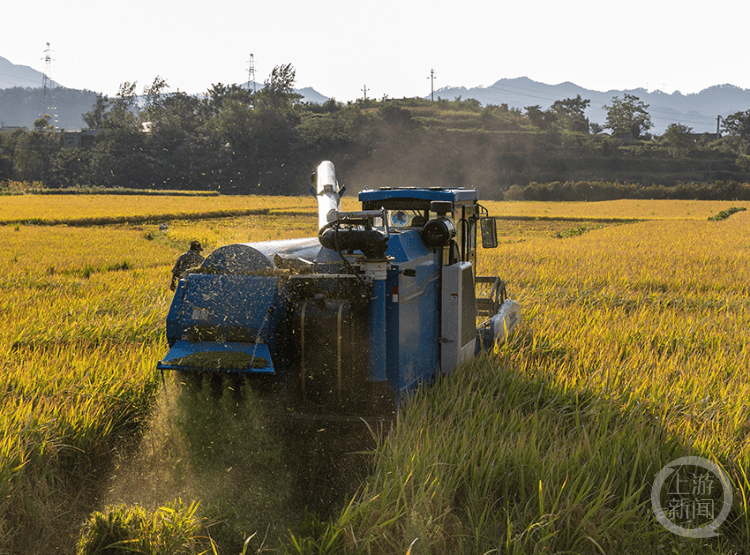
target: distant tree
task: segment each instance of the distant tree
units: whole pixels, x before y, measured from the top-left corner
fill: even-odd
[[[88,181],[90,160],[90,153],[84,149],[76,148],[62,148],[56,154],[51,162],[52,166],[52,170],[49,181],[47,185],[57,188],[64,188],[79,185],[87,185],[91,183]]]
[[[557,121],[557,116],[554,112],[548,111],[542,111],[539,105],[525,107],[527,120],[533,125],[541,129],[549,129],[554,122]]]
[[[626,93],[623,99],[617,97],[613,97],[611,106],[603,106],[607,111],[607,121],[604,127],[612,130],[613,134],[623,134],[628,133],[635,139],[640,138],[642,132],[648,131],[652,127],[651,118],[647,111],[648,105],[644,104],[639,98],[633,95]]]
[[[385,122],[391,125],[395,125],[405,128],[410,128],[414,127],[415,122],[412,118],[410,110],[400,107],[396,103],[386,102],[379,108],[379,113]]]
[[[258,106],[265,107],[270,107],[277,110],[287,110],[292,108],[294,104],[298,103],[302,96],[294,92],[293,86],[296,78],[296,72],[290,63],[274,67],[269,79],[265,81],[264,88],[258,93]]]
[[[98,100],[92,111],[87,114],[91,121],[95,121],[100,132],[97,136],[96,145],[91,153],[89,181],[98,185],[134,187],[150,186],[149,169],[143,150],[143,133],[136,89],[136,82],[126,82],[121,84],[116,96],[108,101],[106,105]]]
[[[159,76],[155,76],[154,80],[150,86],[144,86],[144,94],[146,97],[147,103],[156,103],[158,100],[167,89],[169,89],[169,86],[165,79]]]
[[[738,150],[740,154],[745,154],[747,149],[748,142],[750,141],[750,110],[742,112],[737,112],[722,119],[721,126],[724,133],[737,142]]]
[[[54,128],[49,122],[50,116],[46,114],[34,121],[34,129],[28,132],[24,131],[14,136],[15,145],[13,151],[14,163],[18,178],[24,181],[35,182],[33,181],[47,182],[52,170],[52,159],[60,148],[59,138],[54,132]]]
[[[141,110],[140,119],[148,124],[148,132],[143,134],[143,149],[153,169],[151,180],[154,186],[170,188],[181,187],[193,187],[199,176],[206,173],[201,166],[208,156],[204,149],[194,147],[201,139],[201,135],[196,131],[200,128],[201,99],[182,92],[167,93],[168,85],[164,79],[157,77],[152,84],[144,89],[145,107]]]
[[[666,131],[661,137],[661,141],[666,144],[669,152],[676,158],[684,158],[695,145],[695,140],[692,133],[692,128],[681,124],[670,124]]]
[[[209,93],[210,100],[200,108],[209,115],[201,126],[208,141],[213,147],[220,147],[215,156],[222,161],[221,174],[225,190],[236,192],[257,192],[286,194],[297,184],[289,175],[294,161],[299,154],[300,95],[294,92],[295,69],[290,64],[275,67],[263,88],[254,95],[236,87],[215,86]]]
[[[550,111],[556,114],[559,122],[563,127],[572,131],[587,133],[589,130],[589,124],[588,120],[585,116],[585,111],[591,101],[587,99],[582,99],[580,95],[576,95],[578,97],[555,101],[551,106]]]
[[[15,170],[13,162],[13,156],[14,142],[10,136],[0,132],[0,182],[12,179],[14,175]]]
[[[91,111],[81,114],[84,121],[90,129],[97,129],[101,128],[106,112],[110,105],[110,99],[105,95],[101,94],[97,94],[95,103]]]
[[[479,100],[472,98],[468,98],[458,103],[458,104],[461,109],[468,110],[473,112],[477,112],[481,111],[482,107],[481,103]]]
[[[91,128],[105,129],[140,128],[139,117],[139,112],[137,104],[136,82],[130,83],[125,81],[120,87],[114,99],[112,99],[99,95],[92,111],[83,115],[84,119]]]
[[[227,85],[219,83],[213,85],[205,94],[201,102],[200,112],[202,120],[207,120],[221,112],[224,102],[228,100],[234,100],[251,107],[254,105],[254,92],[237,84]]]
[[[45,114],[34,121],[34,131],[42,132],[49,131],[53,131],[54,127],[49,123],[50,118],[50,114]]]
[[[305,102],[302,106],[305,112],[315,114],[329,114],[334,113],[342,109],[343,105],[339,103],[334,98],[330,98],[322,104],[318,104],[313,102]]]
[[[120,86],[113,102],[111,112],[136,112],[138,98],[135,90],[138,82],[123,82]]]

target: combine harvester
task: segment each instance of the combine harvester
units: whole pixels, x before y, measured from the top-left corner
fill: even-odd
[[[236,373],[269,377],[290,405],[305,412],[358,412],[397,407],[409,392],[452,370],[484,349],[505,341],[520,319],[520,305],[507,297],[501,278],[475,276],[478,228],[485,248],[497,247],[495,221],[478,202],[476,190],[458,188],[385,188],[361,191],[362,211],[342,212],[340,200],[345,188],[339,188],[332,162],[321,162],[313,176],[319,208],[319,237],[221,246],[179,281],[167,318],[168,354],[157,364],[158,369],[215,374]],[[487,295],[477,297],[476,288],[486,289]]]

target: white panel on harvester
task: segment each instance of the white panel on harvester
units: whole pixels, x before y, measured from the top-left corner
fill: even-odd
[[[441,373],[448,374],[464,361],[474,356],[476,339],[476,320],[475,293],[472,266],[468,261],[442,267],[442,291],[441,328],[442,332],[441,351]]]

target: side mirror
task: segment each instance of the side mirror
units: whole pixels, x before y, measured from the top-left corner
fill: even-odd
[[[496,221],[494,217],[484,217],[480,219],[480,224],[483,248],[496,248],[498,245],[496,225]]]

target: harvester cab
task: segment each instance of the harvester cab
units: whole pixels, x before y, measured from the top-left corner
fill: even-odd
[[[170,349],[157,368],[184,372],[233,373],[274,376],[281,387],[307,406],[361,408],[378,400],[396,404],[420,384],[432,382],[439,374],[447,374],[483,349],[505,341],[520,319],[520,305],[507,297],[501,278],[475,275],[478,233],[484,248],[497,247],[495,221],[478,202],[476,190],[460,188],[384,188],[360,191],[361,211],[342,212],[340,199],[343,191],[338,184],[332,162],[322,162],[314,174],[319,220],[319,236],[310,238],[226,245],[210,253],[200,267],[180,281],[167,317],[167,337]]]

